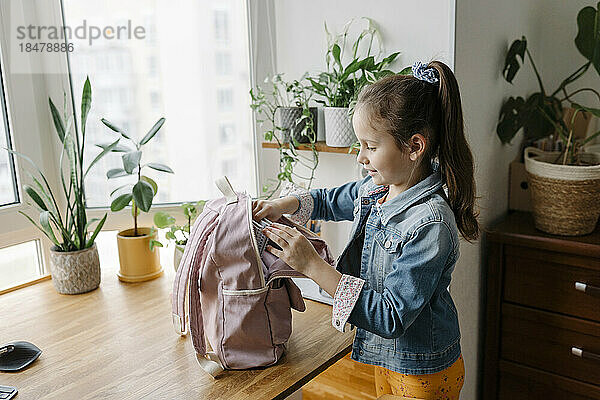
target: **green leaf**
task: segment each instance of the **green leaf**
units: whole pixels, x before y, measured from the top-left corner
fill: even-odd
[[[578,32],[575,41],[576,46],[580,53],[593,64],[596,70],[600,73],[600,12],[594,7],[588,6],[580,10],[577,16],[577,20]],[[600,3],[597,7],[600,8]]]
[[[50,239],[57,247],[61,246],[54,236],[55,235],[49,236],[48,234],[44,229],[29,216],[22,211],[17,211],[24,216],[36,227]]]
[[[55,128],[60,139],[61,143],[63,143],[65,134],[65,128],[61,117],[59,112],[50,98],[49,99],[49,104]]]
[[[524,60],[527,44],[526,38],[524,36],[519,40],[515,40],[511,45],[507,53],[505,60],[505,64],[503,70],[503,75],[507,82],[511,83]],[[521,62],[518,61],[517,56],[521,58]]]
[[[86,248],[88,248],[92,246],[98,234],[101,230],[107,218],[107,214],[105,213],[104,217],[102,218],[96,227],[93,233],[86,243]]]
[[[54,243],[58,245],[58,241],[55,236],[49,220],[50,216],[50,212],[48,211],[42,211],[39,216],[40,224],[47,235]]]
[[[81,103],[81,122],[82,134],[85,138],[85,130],[87,118],[89,112],[91,107],[92,97],[92,91],[90,82],[87,76],[84,84]]]
[[[506,144],[511,142],[512,139],[523,126],[523,111],[525,104],[525,100],[521,97],[513,98],[515,97],[511,97],[502,105],[499,120],[496,130],[496,132],[502,143]]]
[[[148,183],[152,186],[154,194],[155,195],[156,195],[158,190],[158,186],[156,182],[152,179],[144,175],[142,175],[140,179]]]
[[[398,73],[400,75],[412,75],[412,66],[411,68],[410,66],[405,68]]]
[[[122,135],[123,137],[131,140],[131,138],[123,131],[107,120],[103,118],[102,117],[101,121],[103,124],[115,132],[116,132]]]
[[[172,231],[169,231],[165,233],[165,238],[171,240],[176,240],[176,236],[175,235]]]
[[[152,238],[149,242],[149,245],[150,251],[153,251],[155,247],[163,247],[162,243],[160,241],[153,239]]]
[[[112,196],[118,191],[127,187],[133,186],[133,184],[129,183],[131,184],[126,184],[116,188],[110,194],[110,196]]]
[[[151,209],[152,201],[154,196],[154,192],[152,186],[148,183],[144,181],[140,180],[135,185],[133,188],[133,198],[136,204],[141,211],[147,212]]]
[[[339,65],[340,68],[342,68],[342,66],[340,58],[341,50],[339,45],[338,44],[334,44],[331,50],[331,52],[335,62]]]
[[[160,118],[150,130],[142,139],[140,142],[140,145],[143,145],[153,138],[160,129],[164,123],[165,122],[165,118]]]
[[[124,169],[128,174],[132,174],[136,167],[138,167],[141,159],[142,153],[141,151],[132,151],[122,155],[122,160]]]
[[[117,197],[111,204],[111,211],[116,212],[121,210],[127,206],[128,205],[129,205],[133,197],[131,193],[127,193]]]
[[[172,225],[176,222],[176,219],[172,216],[165,212],[160,211],[160,212],[155,213],[153,218],[154,222],[154,223],[158,228],[163,229],[168,227]]]
[[[88,167],[84,175],[84,179],[95,164],[107,154],[112,151],[117,146],[120,139],[117,139],[117,140],[109,145],[105,148],[103,150],[100,154],[98,154]]]
[[[157,163],[147,163],[146,166],[159,171],[170,173],[174,173],[174,171],[169,167],[163,164]]]
[[[600,109],[593,108],[589,107],[583,106],[577,103],[572,103],[571,107],[575,109],[575,110],[579,110],[588,112],[595,116],[600,118]]]
[[[108,171],[106,175],[108,179],[130,175],[124,169],[120,168],[113,168]]]
[[[134,150],[120,143],[119,143],[110,151],[115,152],[130,152]],[[96,146],[101,148],[104,149],[111,145],[113,143],[102,143],[100,144],[96,144]]]
[[[31,187],[28,185],[23,185],[23,187],[25,191],[29,196],[42,210],[47,211],[48,211],[48,208],[44,202],[41,197],[36,191],[36,190]]]

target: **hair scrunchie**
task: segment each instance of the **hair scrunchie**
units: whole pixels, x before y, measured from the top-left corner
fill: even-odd
[[[439,76],[437,70],[431,67],[427,67],[427,64],[418,61],[413,64],[411,68],[413,76],[418,79],[427,82],[435,84],[439,83]]]

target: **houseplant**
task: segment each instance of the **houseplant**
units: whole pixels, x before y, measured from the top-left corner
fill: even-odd
[[[30,158],[17,152],[9,151],[28,161],[36,169],[36,174],[28,173],[33,185],[22,185],[25,192],[39,213],[39,224],[24,212],[20,212],[45,235],[53,244],[50,256],[50,266],[53,284],[58,292],[64,294],[76,294],[83,293],[96,289],[100,283],[100,265],[95,239],[106,221],[107,213],[100,219],[87,219],[84,191],[84,184],[86,176],[95,164],[118,145],[119,139],[106,145],[84,171],[84,152],[86,137],[86,123],[92,100],[92,91],[90,82],[88,77],[84,84],[81,102],[80,138],[74,127],[74,116],[66,117],[66,110],[61,114],[49,97],[49,104],[54,126],[62,146],[59,167],[61,191],[53,190],[45,176]],[[62,212],[58,206],[62,199],[65,205]],[[95,223],[93,231],[89,231]],[[64,111],[66,109],[66,96]]]
[[[195,203],[184,203],[180,206],[185,219],[185,225],[178,225],[175,217],[163,211],[156,212],[153,218],[155,226],[160,229],[168,229],[164,237],[175,244],[174,257],[174,268],[177,271],[185,246],[187,243],[192,225],[196,218],[202,211],[206,201],[201,200]],[[164,247],[162,243],[158,240],[150,240],[150,251],[156,246]]]
[[[137,217],[140,211],[149,212],[154,198],[158,190],[158,186],[155,181],[146,175],[142,175],[142,170],[147,168],[166,173],[173,173],[172,169],[163,164],[153,162],[142,164],[142,147],[148,143],[158,132],[166,120],[161,117],[141,140],[136,141],[121,129],[103,118],[101,120],[109,129],[120,134],[122,138],[131,142],[136,150],[125,152],[122,156],[123,167],[110,169],[107,173],[107,178],[112,179],[129,175],[138,176],[135,184],[131,183],[123,185],[114,190],[111,195],[118,194],[111,203],[111,211],[116,212],[131,204],[134,228],[118,232],[117,237],[120,265],[118,276],[121,281],[130,282],[140,282],[156,278],[162,274],[162,269],[157,248],[150,249],[150,242],[156,239],[156,231],[149,227],[138,227]]]
[[[324,106],[326,145],[333,147],[347,147],[352,145],[356,140],[350,120],[349,109],[357,94],[363,86],[393,72],[387,68],[397,57],[400,53],[396,52],[378,62],[376,60],[382,53],[382,43],[379,32],[373,20],[363,17],[361,20],[367,23],[367,27],[362,30],[352,45],[349,57],[345,57],[346,48],[349,32],[355,21],[354,19],[346,24],[341,34],[337,35],[332,35],[325,24],[328,46],[326,54],[326,71],[320,73],[316,76],[308,78],[315,93],[322,97],[316,101]],[[372,55],[374,42],[377,42],[379,49],[376,55]],[[343,62],[347,59],[351,60],[347,64]],[[364,53],[362,59],[360,53]],[[366,51],[364,48],[366,42]]]
[[[282,74],[277,74],[271,78],[267,77],[262,85],[250,89],[251,107],[256,113],[257,121],[265,129],[264,136],[265,141],[275,141],[279,152],[279,168],[275,187],[273,187],[273,180],[262,188],[264,193],[263,198],[271,198],[278,190],[284,182],[294,183],[294,177],[306,180],[309,188],[314,178],[314,174],[319,162],[318,153],[315,146],[316,140],[316,112],[309,104],[312,96],[312,92],[305,75],[298,80],[287,82],[282,78]],[[309,142],[304,143],[311,151],[311,155],[307,157],[297,151],[302,137]],[[310,176],[304,176],[294,172],[294,167],[299,164],[307,168],[310,172]]]
[[[578,32],[574,41],[577,48],[586,61],[559,84],[558,88],[551,92],[546,91],[540,74],[528,49],[525,36],[512,43],[506,56],[503,75],[510,84],[527,56],[530,61],[539,85],[539,91],[532,94],[526,99],[522,97],[509,97],[502,106],[496,133],[503,143],[509,143],[519,130],[524,129],[525,165],[531,190],[534,220],[537,228],[548,233],[564,235],[580,235],[589,233],[594,230],[600,211],[597,199],[600,195],[600,161],[597,155],[584,153],[584,146],[600,134],[600,131],[585,137],[585,132],[577,134],[574,130],[576,118],[580,115],[591,115],[600,116],[600,110],[574,102],[574,96],[586,92],[592,93],[599,102],[600,94],[593,88],[568,89],[591,67],[600,73],[600,59],[597,55],[600,48],[600,36],[596,26],[600,16],[599,8],[585,7],[577,15]],[[528,146],[535,140],[551,137],[557,152],[545,152]],[[565,119],[565,105],[570,105],[570,118]]]

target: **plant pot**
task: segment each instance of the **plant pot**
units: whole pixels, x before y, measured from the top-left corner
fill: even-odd
[[[545,232],[558,235],[573,236],[589,234],[595,229],[600,212],[600,153],[584,153],[582,159],[588,163],[599,165],[581,166],[576,166],[553,164],[554,160],[559,156],[560,152],[546,152],[529,146],[525,151],[525,166],[528,176],[532,202],[534,219],[536,228]]]
[[[331,147],[349,147],[357,140],[353,130],[352,125],[348,116],[348,107],[325,107],[324,110],[325,128],[326,144]]]
[[[293,129],[296,125],[296,120],[302,116],[302,109],[299,107],[278,107],[276,111],[276,120],[277,126],[281,129],[282,133],[281,141],[284,143],[288,143],[290,142]]]
[[[133,236],[134,229],[129,229],[121,231],[117,234],[117,238],[120,266],[120,270],[118,274],[119,280],[126,282],[138,282],[147,281],[156,278],[162,274],[163,270],[160,264],[159,252],[157,247],[150,251],[149,244],[151,239],[156,239],[156,231],[152,232],[151,228],[138,228],[138,234],[142,233],[142,236]]]
[[[100,286],[101,276],[99,258],[96,243],[94,243],[90,248],[71,252],[58,252],[55,247],[51,248],[50,257],[50,265],[53,285],[58,292],[62,294],[78,294],[92,291]]]
[[[315,129],[317,133],[317,141],[323,142],[326,140],[325,133],[324,107],[318,107],[317,110],[317,124]]]
[[[175,271],[177,271],[183,255],[185,247],[184,245],[175,245],[174,256],[174,267]]]

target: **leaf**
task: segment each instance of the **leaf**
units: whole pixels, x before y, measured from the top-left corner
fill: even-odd
[[[23,185],[23,187],[25,191],[29,196],[42,210],[47,211],[48,211],[48,208],[44,202],[41,197],[36,191],[36,190],[31,187],[28,185]]]
[[[176,240],[176,238],[175,234],[171,231],[165,233],[165,238],[171,240]]]
[[[577,103],[572,103],[571,106],[573,108],[576,110],[579,110],[588,112],[595,116],[600,118],[600,109],[593,108],[589,107],[583,106]]]
[[[168,227],[172,225],[176,222],[176,219],[172,216],[165,212],[161,211],[156,213],[155,213],[153,218],[154,222],[154,223],[158,228],[163,229]]]
[[[50,98],[49,99],[49,104],[55,128],[60,139],[61,143],[63,143],[65,134],[65,128],[59,112],[55,106]]]
[[[506,144],[511,142],[513,138],[522,127],[523,123],[522,111],[525,105],[525,100],[521,97],[513,98],[515,97],[511,97],[502,105],[499,120],[496,130],[496,132],[502,143]]]
[[[147,182],[140,180],[135,185],[133,188],[133,198],[135,202],[139,209],[145,212],[149,211],[151,207],[154,194],[152,186]]]
[[[405,68],[398,73],[400,75],[412,75],[412,66],[411,68],[410,66]]]
[[[107,120],[103,118],[101,120],[102,123],[115,132],[119,133],[124,137],[131,140],[131,138],[123,131]]]
[[[151,252],[152,251],[154,250],[154,247],[163,247],[162,243],[160,241],[153,239],[152,238],[149,242],[149,246]]]
[[[596,70],[600,73],[600,12],[594,7],[588,6],[580,10],[577,16],[577,20],[578,32],[575,41],[576,46],[580,53],[593,64]]]
[[[153,138],[160,129],[164,123],[165,122],[165,118],[160,118],[150,130],[142,139],[140,142],[140,145],[143,145]]]
[[[342,66],[340,58],[341,50],[339,45],[338,44],[334,44],[331,50],[331,52],[335,62],[339,65],[340,68],[342,68]]]
[[[505,64],[503,70],[503,75],[507,82],[512,83],[512,81],[517,72],[520,68],[520,64],[517,58],[518,55],[521,59],[521,64],[523,63],[527,46],[527,42],[524,36],[519,40],[515,40],[511,45],[507,53],[505,60]]]
[[[122,155],[122,160],[124,169],[128,174],[132,174],[136,167],[138,167],[141,159],[142,153],[141,151],[132,151]]]
[[[109,145],[105,148],[103,150],[100,154],[98,154],[88,167],[85,173],[84,174],[84,179],[95,164],[107,154],[112,151],[117,146],[120,139],[117,139],[117,140]]]
[[[163,164],[157,163],[147,163],[146,166],[159,171],[170,173],[174,173],[174,171],[169,167]]]
[[[121,210],[127,206],[131,201],[133,197],[131,193],[127,193],[117,197],[111,204],[111,211],[115,212]]]
[[[86,80],[84,84],[81,103],[81,122],[82,134],[85,138],[85,130],[87,118],[90,108],[91,108],[92,96],[91,83],[90,85],[89,77],[86,77]]]
[[[105,213],[104,217],[102,218],[96,227],[93,233],[86,243],[86,248],[88,248],[92,246],[95,240],[95,239],[101,230],[107,218],[107,214]]]
[[[144,175],[142,175],[140,179],[145,181],[151,185],[153,189],[154,195],[156,195],[158,190],[158,186],[156,182],[152,179]]]
[[[55,236],[49,220],[50,216],[50,212],[48,211],[42,211],[39,216],[40,224],[47,235],[54,243],[58,245],[58,241]]]
[[[134,150],[120,143],[119,143],[110,151],[115,152],[130,152]],[[99,143],[101,144],[96,144],[96,146],[101,148],[104,149],[112,144],[113,143]]]
[[[58,242],[54,236],[55,235],[49,236],[48,234],[44,229],[29,216],[22,211],[17,211],[24,216],[35,226],[43,233],[58,247],[60,247],[60,243]]]
[[[131,184],[126,184],[119,187],[118,187],[111,192],[110,195],[111,196],[112,196],[118,191],[127,187],[132,186],[134,185],[130,183]]]
[[[108,171],[106,175],[108,179],[130,175],[124,169],[120,168],[113,168]]]

